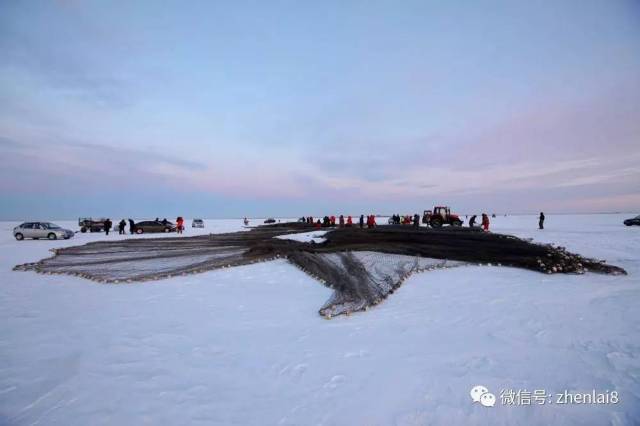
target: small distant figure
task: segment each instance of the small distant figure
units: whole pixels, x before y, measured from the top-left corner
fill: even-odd
[[[320,219],[318,219],[316,223],[314,225],[315,228],[321,228],[322,225]]]
[[[184,225],[184,220],[180,215],[176,220],[176,230],[178,234],[182,234],[183,233]]]
[[[539,219],[539,228],[540,230],[544,229],[544,226],[545,216],[543,212],[540,212]]]
[[[156,217],[155,220],[156,222],[160,222],[159,217]]]
[[[469,220],[469,227],[471,227],[471,228],[475,226],[476,219],[477,217],[476,215],[472,215],[472,216]]]
[[[367,227],[370,229],[374,228],[376,225],[375,219],[375,215],[369,215],[367,218]]]
[[[335,226],[336,224],[336,217],[332,215],[329,219],[330,219],[330,226]]]
[[[359,219],[359,225],[360,229],[363,229],[364,227],[364,215],[361,214],[360,218]]]
[[[416,229],[418,229],[420,225],[420,216],[416,213],[413,218],[413,224]]]
[[[131,219],[130,218],[128,219],[129,225],[130,234],[132,234],[132,236],[135,232],[135,222]]]
[[[352,227],[353,223],[352,221],[352,217],[350,214],[347,218],[346,226],[348,227]]]
[[[339,218],[339,227],[344,227],[345,225],[345,220],[343,215],[340,215]]]
[[[482,226],[484,231],[487,232],[489,231],[489,226],[490,224],[488,215],[485,213],[483,213],[482,216]]]
[[[108,235],[109,235],[110,230],[112,227],[112,222],[109,218],[105,220],[104,224],[105,234]]]
[[[119,231],[119,235],[125,235],[126,233],[125,231],[126,223],[124,219],[122,219],[119,223],[118,227]]]
[[[165,226],[168,224],[168,220],[165,218],[160,222]]]
[[[244,226],[248,226],[250,222],[249,221],[247,217],[244,217],[243,221],[244,225]]]

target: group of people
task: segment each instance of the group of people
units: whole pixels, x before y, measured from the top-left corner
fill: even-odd
[[[126,227],[128,221],[129,227],[130,234],[136,233],[136,225],[133,219],[129,218],[126,222],[123,218],[118,224],[118,229],[119,235],[126,235]],[[184,220],[180,215],[176,220],[176,233],[182,234],[184,230]],[[110,230],[113,228],[113,223],[109,217],[104,222],[104,230],[106,235],[109,235]],[[162,221],[157,217],[154,221],[161,223],[166,226],[170,223],[165,217]]]
[[[346,216],[340,215],[337,217],[332,215],[330,216],[325,216],[321,219],[315,219],[311,216],[299,218],[299,222],[310,224],[317,228],[326,227],[332,227],[336,226],[343,227],[354,227],[353,219],[351,215]],[[365,219],[365,215],[361,215],[358,224],[361,229],[363,229],[366,223],[367,228],[372,228],[376,226],[375,215],[368,215]]]
[[[389,224],[404,225],[412,225],[415,227],[420,227],[420,217],[418,214],[410,215],[410,214],[402,216],[398,214],[395,214],[390,217]]]
[[[489,216],[485,213],[483,213],[481,222],[480,226],[482,227],[484,231],[489,231],[489,224],[490,226]],[[543,212],[540,212],[538,225],[540,230],[544,229],[545,216]],[[469,227],[475,227],[477,216],[473,214],[469,220]],[[494,213],[491,217],[496,217]]]
[[[484,231],[489,231],[489,226],[490,224],[489,217],[486,213],[482,213],[481,217],[482,217],[480,226],[482,227]],[[469,220],[469,227],[475,227],[476,225],[477,216],[473,214]]]

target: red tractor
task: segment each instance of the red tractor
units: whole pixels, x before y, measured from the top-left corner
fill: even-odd
[[[434,228],[439,228],[446,224],[453,226],[462,226],[463,222],[458,215],[450,213],[450,207],[440,206],[435,206],[433,211],[429,210],[425,210],[423,215],[422,222],[423,224],[427,224]]]

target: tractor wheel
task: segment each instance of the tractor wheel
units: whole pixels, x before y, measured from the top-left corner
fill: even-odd
[[[442,227],[443,223],[441,218],[433,218],[430,223],[432,228],[438,228]]]
[[[452,222],[452,226],[454,226],[458,227],[462,226],[462,222],[458,220]]]
[[[87,228],[85,227],[83,227],[80,229],[81,233],[85,233],[87,232]]]

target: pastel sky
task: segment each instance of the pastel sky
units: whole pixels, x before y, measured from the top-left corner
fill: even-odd
[[[457,212],[591,212],[640,210],[640,2],[635,0],[509,1],[177,1],[3,1],[0,9],[0,219],[57,219],[91,215],[221,217],[419,212],[436,204],[451,205]]]

